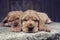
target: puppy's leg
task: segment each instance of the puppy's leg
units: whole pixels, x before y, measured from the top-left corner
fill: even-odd
[[[28,28],[24,27],[22,27],[22,31],[24,32],[28,32]]]
[[[48,17],[46,21],[46,23],[50,24],[51,23],[52,23],[51,19]]]
[[[39,24],[39,30],[44,31],[50,32],[50,28],[49,30],[46,25],[41,21]]]
[[[11,27],[10,31],[15,32],[20,32],[21,30],[22,29],[18,26],[16,27]]]
[[[48,23],[48,24],[52,22],[48,15],[45,13],[43,13],[43,17],[46,18],[46,22],[44,23]]]
[[[38,32],[38,27],[35,27],[33,31],[34,33],[37,32]]]

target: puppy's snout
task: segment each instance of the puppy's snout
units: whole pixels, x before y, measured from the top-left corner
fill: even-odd
[[[33,26],[28,26],[28,31],[33,31],[34,26],[33,28]]]
[[[18,23],[16,23],[15,22],[14,27],[17,27],[18,25]]]

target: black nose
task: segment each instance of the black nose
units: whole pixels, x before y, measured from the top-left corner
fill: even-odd
[[[16,23],[15,22],[14,27],[17,27],[18,25],[18,23]]]
[[[28,26],[28,31],[32,31],[34,27],[32,26]]]

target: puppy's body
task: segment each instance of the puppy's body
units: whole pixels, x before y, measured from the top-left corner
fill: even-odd
[[[40,15],[38,15],[36,11],[32,10],[28,10],[24,12],[24,15],[22,15],[22,30],[25,32],[37,32],[39,28],[39,30],[47,31],[50,31],[46,26],[42,20],[41,21]]]
[[[38,12],[37,13],[41,19],[44,23],[51,23],[52,21],[51,20],[46,13]]]

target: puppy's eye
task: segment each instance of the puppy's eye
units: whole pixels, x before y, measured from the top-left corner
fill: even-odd
[[[22,20],[25,21],[29,21],[26,19]]]
[[[9,20],[9,22],[15,21],[13,20]]]
[[[16,20],[20,19],[18,18],[14,19]]]
[[[36,22],[39,20],[34,20]]]

